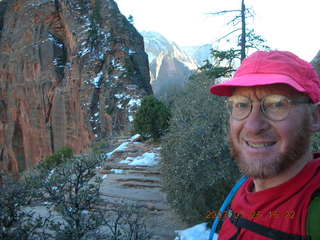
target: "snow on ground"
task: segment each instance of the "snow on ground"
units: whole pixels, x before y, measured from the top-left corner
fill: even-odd
[[[140,134],[136,134],[130,138],[129,141],[132,142],[133,142],[139,139],[141,136]]]
[[[159,154],[151,152],[147,152],[142,155],[134,158],[132,157],[128,157],[124,160],[120,161],[120,163],[125,163],[129,165],[142,165],[151,166],[155,165],[159,163]]]
[[[151,166],[155,165],[159,163],[159,154],[152,152],[147,152],[142,155],[137,157],[128,157],[124,160],[123,160],[118,163],[122,163],[130,165],[142,165]],[[129,140],[123,143],[111,152],[107,153],[106,156],[107,158],[111,158],[114,153],[118,151],[123,151],[127,149],[129,144],[131,143],[136,144],[143,144],[139,142],[135,142],[142,136],[138,134],[137,134],[133,136],[129,139]]]
[[[107,153],[106,156],[107,158],[111,158],[113,154],[114,153],[118,151],[123,151],[127,149],[128,148],[128,144],[131,142],[125,142],[123,143],[111,152]]]
[[[143,143],[135,142],[142,136],[139,134],[137,134],[133,136],[127,141],[123,143],[111,152],[107,153],[106,156],[107,158],[111,158],[113,154],[114,153],[118,151],[123,151],[127,149],[130,142],[131,143],[137,144],[141,144]]]
[[[111,169],[110,171],[116,174],[122,174],[124,171],[125,170],[119,169]]]
[[[179,235],[174,239],[177,240],[207,240],[209,239],[210,229],[207,228],[206,223],[201,223],[190,228],[182,230],[180,230],[174,231]],[[217,240],[217,236],[216,234],[213,238],[213,240]]]

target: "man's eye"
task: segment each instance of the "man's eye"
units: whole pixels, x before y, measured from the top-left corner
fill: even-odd
[[[238,109],[243,108],[248,108],[249,106],[249,104],[247,103],[235,103],[234,106],[236,108],[240,108]]]
[[[285,103],[281,101],[277,101],[279,102],[274,103],[273,106],[279,108],[280,107],[284,107],[285,105]]]
[[[286,107],[286,106],[285,102],[281,101],[276,101],[278,102],[269,103],[268,102],[266,107],[269,108],[278,109]]]

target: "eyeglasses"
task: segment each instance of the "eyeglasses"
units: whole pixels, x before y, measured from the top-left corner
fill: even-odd
[[[260,102],[260,110],[264,115],[267,119],[275,121],[280,121],[285,119],[288,115],[291,108],[292,104],[303,103],[310,103],[310,100],[304,99],[288,99],[287,97],[280,95],[270,95],[263,98]],[[248,117],[252,111],[253,105],[252,106],[253,101],[249,98],[244,96],[233,96],[226,99],[226,104],[231,117],[237,120],[242,120]]]

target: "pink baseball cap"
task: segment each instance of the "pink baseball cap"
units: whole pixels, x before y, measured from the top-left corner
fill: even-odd
[[[210,91],[214,94],[220,96],[231,96],[235,87],[246,86],[248,87],[255,86],[277,84],[286,84],[292,87],[298,91],[304,93],[309,96],[314,103],[319,102],[320,100],[320,79],[314,67],[309,63],[301,59],[292,53],[287,51],[281,51],[275,50],[273,51],[257,51],[245,59],[231,80],[211,86]]]

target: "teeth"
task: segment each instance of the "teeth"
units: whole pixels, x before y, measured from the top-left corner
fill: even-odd
[[[274,145],[274,143],[267,143],[259,144],[251,143],[247,142],[247,143],[250,147],[257,148],[268,147]]]

